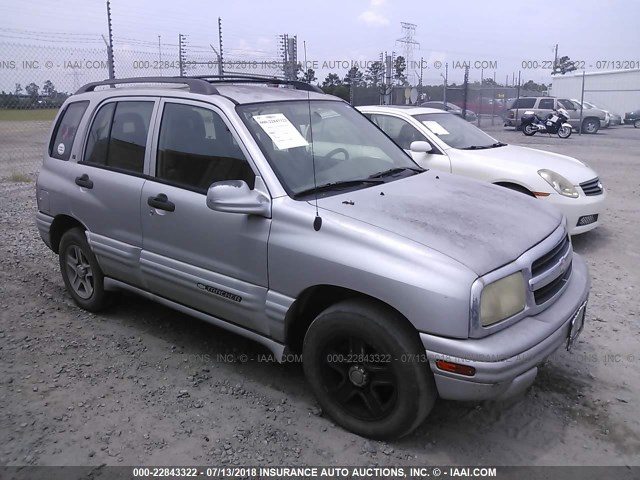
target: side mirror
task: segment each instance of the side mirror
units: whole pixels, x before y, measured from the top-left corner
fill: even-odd
[[[271,218],[271,203],[269,198],[264,194],[256,190],[251,190],[245,181],[241,180],[233,180],[213,183],[209,188],[207,192],[206,201],[207,207],[215,211],[230,213],[236,213],[262,216],[267,218]]]
[[[433,149],[430,143],[425,141],[415,141],[410,144],[410,151],[416,153],[428,153],[432,152]]]

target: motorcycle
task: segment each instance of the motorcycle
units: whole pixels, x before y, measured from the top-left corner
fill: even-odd
[[[542,119],[532,111],[526,111],[521,119],[521,127],[524,134],[528,136],[532,136],[536,133],[541,133],[556,134],[561,138],[568,138],[572,132],[572,126],[568,123],[569,115],[565,109],[561,108],[547,115],[546,119]]]

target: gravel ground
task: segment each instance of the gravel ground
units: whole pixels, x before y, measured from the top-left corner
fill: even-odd
[[[96,316],[78,309],[64,291],[56,257],[39,239],[34,223],[35,205],[33,184],[0,182],[0,278],[0,465],[177,465],[204,464],[215,465],[390,465],[443,464],[528,465],[639,465],[640,442],[640,353],[638,349],[640,310],[638,299],[640,248],[638,244],[640,209],[640,130],[621,128],[566,140],[539,136],[528,138],[517,132],[494,128],[490,131],[499,139],[573,155],[590,163],[599,173],[610,194],[603,226],[574,240],[574,249],[585,256],[590,266],[593,283],[585,330],[572,354],[560,350],[545,364],[532,388],[520,398],[507,402],[474,404],[439,401],[427,421],[412,435],[393,443],[369,441],[340,429],[322,414],[307,387],[300,364],[279,365],[267,360],[268,352],[256,344],[199,321],[134,296],[125,295],[109,310]]]

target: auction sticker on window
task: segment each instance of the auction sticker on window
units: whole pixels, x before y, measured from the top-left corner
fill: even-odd
[[[423,124],[436,135],[448,135],[449,133],[445,128],[441,126],[438,122],[434,121],[423,121]]]
[[[309,144],[292,123],[288,120],[286,116],[280,113],[275,114],[257,115],[252,117],[262,128],[275,144],[278,149],[284,149],[307,146]]]

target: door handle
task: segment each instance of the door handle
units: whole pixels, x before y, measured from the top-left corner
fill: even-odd
[[[93,189],[93,182],[89,177],[87,174],[83,174],[75,179],[75,183],[79,186],[89,189]]]
[[[155,196],[148,197],[148,205],[152,207],[157,209],[166,211],[171,212],[175,211],[175,204],[169,201],[166,195],[161,193]]]

